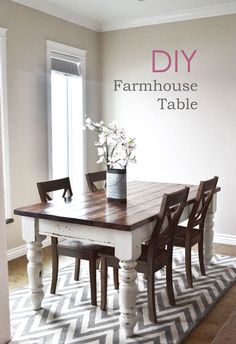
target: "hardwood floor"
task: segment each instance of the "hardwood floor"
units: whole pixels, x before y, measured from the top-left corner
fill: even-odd
[[[229,317],[232,312],[236,310],[236,283],[231,288],[226,294],[216,305],[210,313],[203,320],[190,334],[187,338],[184,343],[187,344],[210,344],[213,340],[224,324]],[[232,256],[236,256],[236,246],[230,245],[214,244],[214,253],[220,253]]]
[[[232,312],[236,310],[236,283],[218,303],[210,313],[203,320],[190,334],[187,338],[184,343],[187,344],[210,344]],[[27,284],[28,282],[26,267],[27,261],[25,256],[9,262],[9,287],[10,291],[12,291]],[[234,256],[236,256],[236,246],[218,244],[214,244],[214,252]],[[45,275],[51,272],[51,267],[50,248],[48,247],[43,250],[44,258],[43,257],[44,270]],[[73,263],[74,259],[67,257],[60,257],[60,267]]]
[[[26,256],[24,256],[17,259],[8,262],[9,277],[9,288],[10,292],[20,287],[25,286],[28,282],[27,270],[26,268],[27,264],[27,260]],[[43,249],[43,261],[44,275],[51,273],[51,247],[47,247]],[[62,267],[74,263],[75,259],[68,257],[60,256],[59,261],[59,267]]]

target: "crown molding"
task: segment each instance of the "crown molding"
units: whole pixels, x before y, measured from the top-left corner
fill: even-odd
[[[182,21],[202,18],[218,16],[236,13],[236,3],[227,4],[207,7],[198,8],[190,10],[183,11],[173,12],[167,15],[137,19],[133,19],[125,21],[116,21],[104,23],[101,26],[101,32],[111,31],[138,27],[147,26],[166,23]]]
[[[191,10],[179,11],[173,12],[166,15],[156,16],[154,17],[140,18],[121,21],[117,20],[118,21],[113,20],[112,22],[104,22],[100,24],[97,22],[92,21],[76,14],[70,11],[66,11],[60,7],[56,7],[52,5],[46,1],[34,0],[10,0],[16,3],[30,7],[40,11],[60,18],[73,23],[98,32],[102,32],[118,30],[138,27],[154,25],[166,23],[211,17],[224,15],[236,13],[236,3],[232,3],[206,7],[196,8]]]
[[[57,6],[54,6],[46,1],[34,0],[10,0],[13,2],[29,7],[48,14],[59,18],[67,21],[84,27],[92,30],[95,31],[99,32],[101,28],[99,24],[97,22],[91,21],[75,13]]]

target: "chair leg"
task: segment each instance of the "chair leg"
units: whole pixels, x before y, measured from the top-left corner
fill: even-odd
[[[89,265],[90,279],[91,299],[91,304],[95,306],[97,305],[97,294],[96,277],[96,260],[93,256],[89,261]]]
[[[56,289],[58,277],[58,262],[59,260],[57,248],[58,242],[58,238],[56,237],[51,237],[51,244],[52,264],[52,275],[51,288],[50,292],[51,294],[55,294],[56,293]]]
[[[80,267],[80,259],[76,258],[75,261],[75,266],[74,275],[74,279],[75,281],[79,281]]]
[[[192,278],[191,263],[191,245],[189,244],[187,244],[185,248],[185,265],[187,280],[187,284],[188,288],[193,288]]]
[[[107,264],[106,259],[107,258],[103,257],[101,259],[101,302],[100,309],[103,311],[105,311],[107,306]]]
[[[114,286],[116,290],[119,290],[119,269],[117,268],[113,268],[113,274]]]
[[[170,305],[174,306],[175,304],[175,299],[173,287],[172,267],[172,266],[172,255],[169,259],[169,260],[166,267],[166,276],[167,294],[169,302]]]
[[[155,273],[152,272],[148,273],[147,285],[148,301],[148,310],[149,318],[151,322],[155,323],[157,322],[156,313],[155,301],[155,297],[154,274]]]
[[[202,275],[206,275],[205,268],[204,258],[203,243],[203,236],[201,240],[198,244],[198,250],[199,260],[200,270]]]

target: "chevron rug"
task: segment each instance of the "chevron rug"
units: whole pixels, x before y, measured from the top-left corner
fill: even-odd
[[[137,302],[138,320],[135,330],[135,337],[123,341],[119,335],[119,326],[118,319],[119,315],[118,298],[118,293],[114,290],[112,280],[112,272],[109,280],[108,301],[108,312],[102,312],[98,307],[90,306],[90,297],[88,267],[86,262],[82,265],[80,282],[74,282],[73,277],[74,267],[70,265],[60,270],[57,295],[49,295],[51,276],[44,278],[45,294],[42,310],[36,312],[31,310],[27,295],[27,287],[13,292],[10,297],[11,309],[11,319],[13,338],[12,344],[68,344],[85,343],[108,344],[140,343],[171,344],[181,343],[186,336],[209,311],[236,279],[236,257],[231,257],[220,255],[215,255],[211,265],[208,269],[207,276],[199,277],[199,272],[196,253],[192,258],[193,263],[194,289],[185,289],[184,254],[183,249],[176,249],[174,255],[174,282],[176,298],[176,307],[168,305],[165,287],[165,270],[156,273],[156,296],[158,323],[154,324],[149,321],[147,311],[147,305],[146,282],[140,273],[138,277],[138,291]],[[98,303],[101,297],[98,292]],[[98,281],[100,280],[98,272]]]

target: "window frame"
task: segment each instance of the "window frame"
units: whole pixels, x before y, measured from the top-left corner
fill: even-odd
[[[68,55],[74,57],[79,58],[81,62],[82,89],[83,93],[83,102],[82,107],[83,117],[84,121],[86,117],[86,55],[87,51],[77,48],[69,46],[59,43],[52,41],[48,40],[46,41],[47,55],[47,109],[48,141],[48,173],[49,179],[52,179],[52,130],[51,121],[52,117],[51,112],[51,56],[52,52],[56,52],[56,53]],[[85,181],[86,157],[86,132],[87,131],[83,130],[83,155],[82,170],[84,183],[83,184],[83,190],[85,190]]]
[[[8,109],[7,86],[7,71],[6,48],[6,39],[7,29],[0,27],[0,104],[1,126],[1,131],[3,147],[2,146],[3,162],[3,172],[4,194],[5,216],[7,224],[13,222],[11,204],[11,199],[10,176],[10,172],[9,149],[9,140],[8,117]]]

